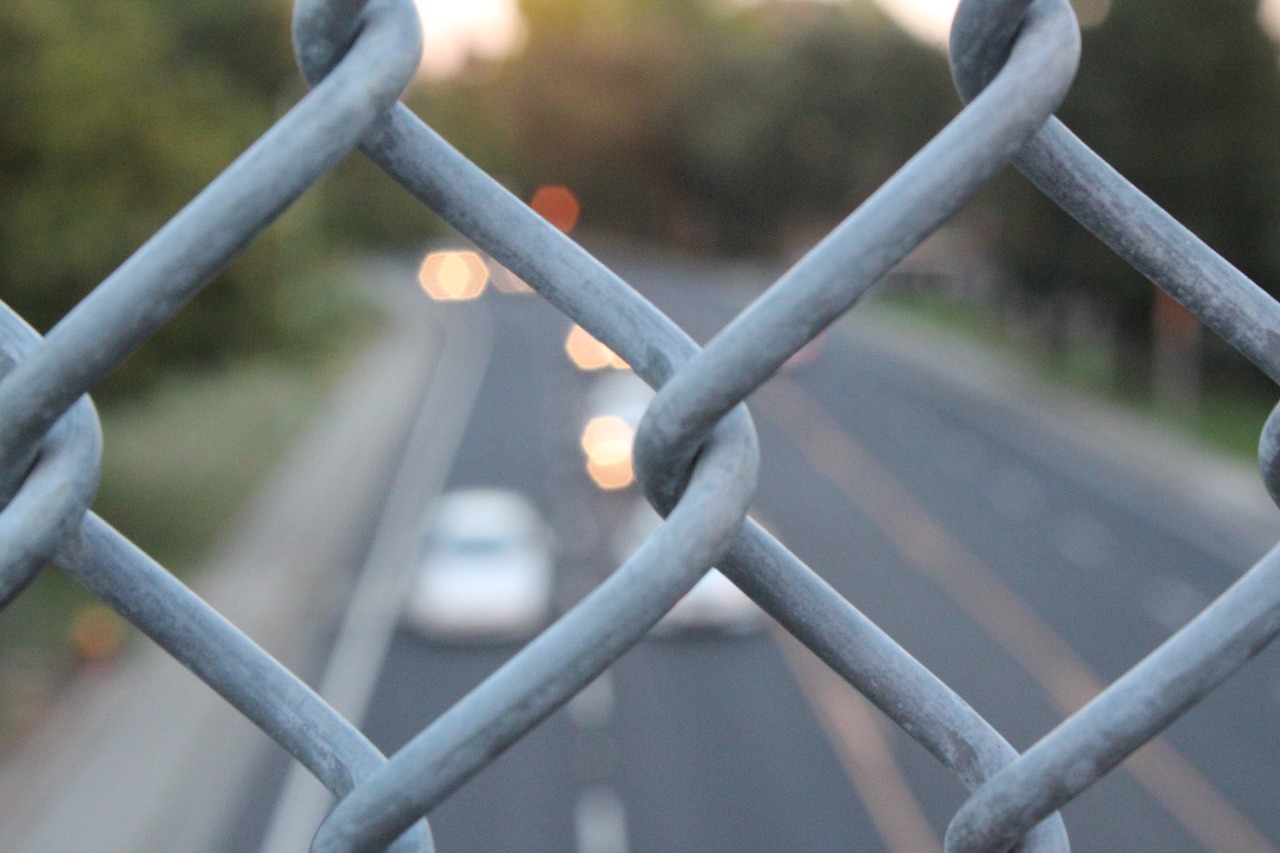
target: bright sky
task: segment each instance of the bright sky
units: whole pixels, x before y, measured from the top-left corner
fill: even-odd
[[[1260,11],[1260,18],[1263,28],[1271,35],[1273,39],[1280,40],[1280,0],[1261,0]]]
[[[875,0],[876,4],[882,8],[886,14],[908,32],[925,42],[942,46],[946,46],[951,21],[960,0]]]
[[[922,41],[942,46],[946,45],[951,22],[959,0],[874,0],[895,22]],[[1075,0],[1076,13],[1083,28],[1099,25],[1105,18],[1110,10],[1112,0]],[[1260,0],[1259,17],[1264,28],[1274,38],[1280,41],[1280,0]]]
[[[523,36],[523,26],[514,0],[416,0],[424,25],[424,43],[423,74],[432,77],[446,76],[459,68],[469,53],[487,57],[501,56],[517,48]],[[959,0],[873,0],[901,27],[923,41],[945,47],[951,21]],[[1097,25],[1107,16],[1112,0],[1075,0],[1082,26]],[[1260,14],[1264,27],[1280,40],[1280,0],[1261,0]]]
[[[422,73],[430,77],[444,77],[461,67],[469,53],[485,57],[499,57],[515,49],[523,36],[523,26],[516,7],[516,0],[415,0],[423,23],[424,45]]]
[[[945,48],[948,41],[950,25],[960,0],[873,0],[886,14],[904,29],[922,41]],[[1075,0],[1074,5],[1081,26],[1086,29],[1100,24],[1106,17],[1110,10],[1112,0]],[[1280,11],[1280,0],[1262,0],[1267,4]]]
[[[515,0],[415,0],[423,22],[424,40],[423,75],[430,77],[443,77],[457,70],[464,62],[468,53],[489,57],[500,56],[518,47],[523,34]],[[959,0],[874,0],[906,30],[926,42],[945,46],[949,25]]]

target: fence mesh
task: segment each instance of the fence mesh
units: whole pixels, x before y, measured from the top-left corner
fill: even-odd
[[[1079,30],[1068,0],[964,0],[952,28],[952,71],[967,107],[893,177],[703,349],[637,292],[463,157],[397,101],[418,67],[420,30],[412,0],[298,0],[293,24],[297,58],[313,90],[42,339],[7,308],[0,307],[0,488],[7,503],[0,515],[0,602],[7,603],[51,560],[148,635],[283,747],[323,783],[338,800],[312,841],[315,853],[434,848],[424,815],[501,752],[582,689],[643,636],[714,563],[776,620],[946,766],[972,791],[945,833],[947,851],[1068,850],[1067,833],[1057,810],[1158,734],[1280,632],[1280,556],[1273,550],[1211,605],[1097,697],[1021,755],[968,704],[745,514],[756,489],[758,453],[752,420],[742,402],[1010,162],[1075,218],[1278,382],[1280,306],[1119,175],[1052,116],[1072,82],[1079,54]],[[417,198],[628,362],[658,392],[638,429],[635,449],[638,477],[666,521],[638,551],[593,592],[395,754],[387,758],[309,688],[88,508],[96,489],[102,440],[88,393],[306,189],[356,146]],[[1273,495],[1280,494],[1280,416],[1272,413],[1259,444],[1263,478]]]

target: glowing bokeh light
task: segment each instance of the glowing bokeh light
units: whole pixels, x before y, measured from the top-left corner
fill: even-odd
[[[610,349],[579,326],[575,324],[571,329],[566,339],[564,347],[567,354],[576,367],[584,371],[592,371],[610,368],[621,370],[630,370],[629,365]]]
[[[571,232],[576,225],[581,212],[581,205],[576,196],[569,188],[559,185],[542,186],[535,192],[530,202],[531,208],[558,229],[566,233]]]
[[[593,481],[601,490],[610,491],[619,490],[625,488],[635,482],[630,457],[617,463],[600,463],[593,459],[588,460],[587,470]]]
[[[91,663],[105,661],[119,654],[126,638],[124,622],[113,610],[99,603],[90,603],[82,606],[75,611],[69,626],[70,642],[73,651],[80,660]]]
[[[612,414],[593,418],[587,423],[580,442],[587,458],[587,472],[599,488],[606,490],[615,490],[624,488],[635,481],[631,457],[634,429],[623,419]]]
[[[463,301],[477,298],[483,293],[489,278],[488,267],[477,253],[468,251],[445,251],[429,253],[419,269],[419,282],[426,293],[433,299],[439,301]]]

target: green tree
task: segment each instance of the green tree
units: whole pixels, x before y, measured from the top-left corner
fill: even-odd
[[[678,247],[734,253],[774,253],[795,233],[823,231],[844,216],[933,134],[957,108],[942,57],[901,35],[870,3],[777,2],[737,7],[697,0],[525,0],[528,39],[523,51],[505,62],[423,90],[415,104],[429,122],[481,164],[507,179],[525,197],[540,183],[567,183],[583,198],[583,224]]]
[[[1104,24],[1085,33],[1081,69],[1058,115],[1127,178],[1272,294],[1280,285],[1280,176],[1276,154],[1280,128],[1280,86],[1276,47],[1258,27],[1256,0],[1115,0]],[[1020,178],[1001,180],[985,197],[987,214],[993,213],[992,245],[1026,290],[1041,295],[1069,292],[1084,294],[1114,316],[1120,333],[1120,374],[1145,385],[1154,291],[1148,283]],[[1242,364],[1216,341],[1209,354],[1218,366]]]
[[[210,2],[193,4],[108,0],[87,4],[66,0],[11,0],[0,9],[0,208],[0,297],[45,331],[193,196],[270,124],[276,110],[276,91],[288,67],[286,10],[227,14]],[[249,251],[135,358],[126,374],[139,379],[164,362],[217,360],[230,351],[273,340],[276,309],[272,296],[276,275],[273,240],[269,237]],[[227,48],[238,29],[246,54]],[[283,58],[267,62],[268,41]]]

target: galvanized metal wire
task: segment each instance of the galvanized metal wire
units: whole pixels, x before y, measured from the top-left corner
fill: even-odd
[[[1059,809],[1172,722],[1280,633],[1280,555],[1274,550],[1194,620],[1022,756],[977,712],[746,514],[758,480],[758,440],[743,401],[1009,163],[1274,379],[1280,382],[1280,305],[1099,159],[1052,115],[1071,85],[1079,55],[1079,30],[1067,0],[963,0],[952,30],[952,69],[966,108],[892,178],[704,348],[596,259],[525,206],[396,101],[418,66],[420,30],[412,0],[298,0],[294,23],[295,48],[310,93],[42,339],[5,307],[0,314],[0,495],[0,604],[9,603],[50,559],[149,636],[282,746],[330,790],[338,801],[312,841],[315,853],[434,849],[424,815],[636,644],[713,564],[952,772],[973,792],[947,829],[947,851],[1064,851],[1070,848]],[[350,150],[356,147],[417,198],[628,362],[658,392],[636,433],[636,464],[647,495],[667,520],[639,550],[593,592],[390,758],[276,661],[90,510],[103,447],[88,392],[200,290],[204,283]],[[1266,425],[1260,447],[1263,477],[1273,495],[1280,495],[1280,407]]]

